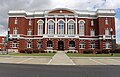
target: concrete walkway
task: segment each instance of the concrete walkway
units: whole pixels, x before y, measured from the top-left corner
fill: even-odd
[[[52,58],[48,64],[53,65],[75,65],[71,59],[66,55],[64,51],[58,51]]]

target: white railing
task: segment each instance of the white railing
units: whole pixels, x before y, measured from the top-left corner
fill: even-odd
[[[15,35],[16,34],[11,34],[10,33],[9,38],[18,38],[19,40],[20,36],[19,34]]]

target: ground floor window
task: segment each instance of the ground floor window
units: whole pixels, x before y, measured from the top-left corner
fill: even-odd
[[[70,41],[69,43],[69,47],[75,47],[75,42],[74,41]]]
[[[80,42],[80,47],[81,49],[85,48],[85,46],[84,42]]]
[[[110,48],[110,44],[107,40],[106,45],[106,49],[109,49]]]
[[[95,47],[95,43],[91,43],[90,46],[93,50]]]
[[[13,48],[17,48],[17,41],[13,41],[12,46]]]
[[[52,41],[47,41],[47,47],[52,47],[53,45]]]
[[[30,42],[27,43],[27,48],[31,48],[32,47],[32,43]]]
[[[40,42],[38,42],[38,48],[42,48],[42,43]]]

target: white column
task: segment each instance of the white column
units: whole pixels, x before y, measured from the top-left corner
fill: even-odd
[[[65,18],[65,34],[67,34],[67,18]]]
[[[45,34],[47,34],[47,16],[45,19]]]
[[[55,17],[55,34],[57,34],[57,17]]]
[[[76,23],[76,36],[77,34],[77,18],[75,18],[75,23],[76,21],[75,25]]]

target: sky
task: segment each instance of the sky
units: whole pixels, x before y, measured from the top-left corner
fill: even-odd
[[[116,14],[115,18],[116,34],[117,43],[119,43],[120,45],[120,1],[118,0],[0,0],[0,35],[3,36],[1,35],[5,35],[7,34],[8,18],[8,11],[11,10],[19,10],[34,11],[44,10],[48,9],[63,8],[75,9],[80,10],[89,10],[96,11],[98,9],[115,9]]]

